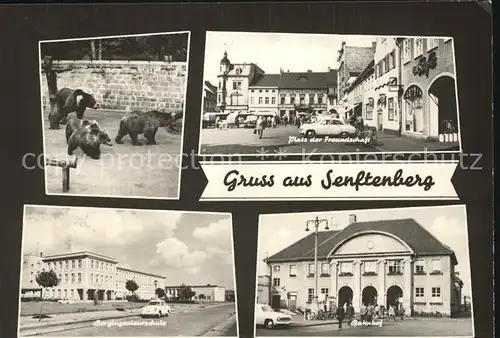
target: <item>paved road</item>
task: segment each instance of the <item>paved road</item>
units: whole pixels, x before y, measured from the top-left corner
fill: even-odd
[[[416,319],[392,322],[384,321],[382,327],[375,326],[369,327],[349,327],[344,324],[342,330],[338,332],[338,324],[320,325],[316,326],[302,327],[298,326],[271,330],[259,327],[256,332],[256,336],[349,336],[426,336],[445,336],[449,337],[472,336],[472,321],[470,318],[452,319],[443,319]]]
[[[120,119],[124,113],[113,111],[88,109],[85,113],[85,119],[95,119],[108,133],[113,142],[113,146],[101,145],[101,159],[94,160],[84,155],[81,149],[75,150],[74,154],[78,159],[78,165],[76,169],[72,169],[70,175],[70,189],[68,194],[110,196],[136,197],[177,198],[180,178],[181,148],[182,139],[180,134],[170,132],[163,128],[159,128],[156,137],[157,145],[151,145],[133,146],[129,137],[125,136],[122,144],[116,144],[114,140],[118,130]],[[48,130],[48,116],[46,113],[44,124],[45,157],[67,158],[67,145],[65,137],[65,126],[61,124],[61,130]],[[45,167],[47,189],[48,193],[62,193],[62,172],[60,167]],[[31,166],[36,164],[30,157],[27,166]],[[141,141],[145,140],[140,135]]]
[[[277,155],[277,153],[287,154],[338,153],[377,152],[377,149],[365,144],[341,143],[328,141],[324,138],[319,138],[308,141],[301,137],[296,126],[280,126],[275,128],[269,128],[265,129],[262,140],[253,134],[253,129],[235,128],[220,130],[213,128],[202,129],[201,134],[201,141],[200,154],[204,155],[217,154],[241,154],[258,155],[267,149],[267,155]]]
[[[199,336],[219,323],[228,318],[235,312],[235,308],[234,304],[225,304],[221,306],[211,307],[200,309],[191,309],[176,313],[172,313],[169,317],[164,317],[160,319],[142,319],[138,316],[113,321],[111,320],[100,322],[99,326],[87,327],[53,333],[47,333],[46,336],[63,336],[82,337],[107,336],[111,337],[115,336],[124,337],[173,336]],[[139,323],[149,323],[140,327]],[[135,322],[135,326],[129,325]],[[226,335],[231,336],[230,332]]]

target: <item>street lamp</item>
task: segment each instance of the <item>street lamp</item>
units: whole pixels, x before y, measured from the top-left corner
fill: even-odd
[[[317,308],[319,309],[318,292],[318,262],[317,255],[318,243],[318,239],[319,225],[322,223],[326,223],[324,230],[329,230],[328,224],[328,220],[326,219],[319,219],[317,216],[316,219],[307,221],[305,231],[308,232],[310,231],[309,226],[309,224],[313,224],[314,228],[315,241],[314,250],[314,266],[315,272],[314,270],[315,285],[314,294],[316,301]]]

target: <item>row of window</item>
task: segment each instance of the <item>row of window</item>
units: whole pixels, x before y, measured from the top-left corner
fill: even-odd
[[[439,46],[440,40],[443,40],[438,38],[416,38],[412,39],[407,39],[403,41],[403,52],[402,59],[403,63],[406,63],[424,54],[424,42],[426,45],[425,51],[428,52]],[[445,42],[452,39],[448,38],[443,41]]]
[[[75,268],[81,269],[83,266],[83,262],[81,258],[77,260],[69,260],[54,262],[48,262],[47,265],[50,270],[60,270],[77,269]],[[95,260],[91,259],[90,262],[90,268],[94,269],[98,269],[108,271],[113,271],[113,264]]]
[[[258,104],[270,104],[270,100],[271,102],[271,104],[274,105],[276,104],[276,97],[270,97],[272,98],[265,96],[267,97],[258,97]],[[250,97],[250,104],[255,104],[255,97]]]
[[[271,92],[272,93],[276,93],[276,90],[274,89],[271,90],[267,89],[266,90],[258,89],[260,90],[252,89],[249,91],[252,93],[257,92],[261,93],[263,92],[267,93]]]
[[[403,264],[402,260],[387,260],[388,269],[388,273],[402,273],[403,269]],[[362,261],[363,273],[375,273],[377,270],[377,261],[371,259],[371,261]],[[339,274],[353,274],[353,262],[341,262],[339,265]],[[441,272],[442,267],[441,263],[441,259],[431,259],[431,272]],[[417,260],[414,265],[414,269],[415,273],[425,273],[425,260]],[[330,263],[320,263],[320,275],[330,275]],[[289,276],[293,277],[297,275],[297,264],[289,264]],[[311,263],[308,266],[308,275],[314,275],[315,264]],[[281,266],[279,265],[273,265],[273,272],[280,272]]]

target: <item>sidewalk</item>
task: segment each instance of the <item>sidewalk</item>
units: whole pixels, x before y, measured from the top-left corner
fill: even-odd
[[[382,152],[433,152],[457,150],[459,149],[459,142],[443,142],[420,140],[407,138],[389,134],[382,131],[377,131],[377,136],[378,144],[374,147]]]
[[[338,321],[337,319],[327,320],[305,320],[303,316],[304,315],[296,315],[292,316],[292,326],[299,327],[310,327],[317,326],[330,325],[334,325],[332,324],[338,325]],[[404,317],[406,318],[402,321],[406,320],[415,320],[418,318],[414,317]],[[359,316],[355,316],[353,319],[360,321],[360,320]],[[343,325],[348,325],[348,322],[344,319]],[[401,321],[400,319],[397,319],[397,321]],[[388,319],[382,319],[385,321]],[[380,319],[375,319],[378,320]]]

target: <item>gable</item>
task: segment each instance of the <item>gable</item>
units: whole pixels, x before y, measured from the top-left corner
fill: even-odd
[[[333,256],[346,255],[363,255],[397,253],[409,253],[411,252],[407,245],[400,240],[386,234],[378,233],[368,233],[352,237],[338,247],[333,254]]]

